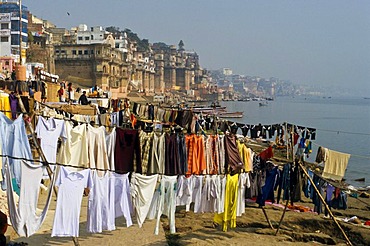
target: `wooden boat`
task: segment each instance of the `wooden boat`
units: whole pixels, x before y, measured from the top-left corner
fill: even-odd
[[[218,117],[223,118],[242,118],[243,116],[243,112],[219,112],[217,115]]]

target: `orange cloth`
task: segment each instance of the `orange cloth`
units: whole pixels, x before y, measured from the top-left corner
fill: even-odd
[[[190,175],[191,174],[202,174],[205,169],[206,171],[206,165],[204,149],[204,140],[202,136],[198,136],[194,134],[191,134],[186,136],[186,144],[188,156],[188,171],[186,174]]]

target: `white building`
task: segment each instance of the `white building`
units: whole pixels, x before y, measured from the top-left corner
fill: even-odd
[[[88,26],[84,24],[80,24],[77,29],[77,44],[84,44],[82,45],[90,44],[103,43],[105,40],[105,34],[109,34],[101,26],[91,27],[89,31]]]

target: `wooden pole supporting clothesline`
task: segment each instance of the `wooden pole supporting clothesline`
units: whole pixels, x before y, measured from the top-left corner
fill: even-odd
[[[324,205],[328,212],[330,216],[333,220],[341,232],[347,242],[348,245],[352,246],[352,244],[348,237],[332,213],[324,198],[322,196],[316,185],[303,166],[300,161],[295,162],[297,163],[295,168],[300,168],[304,173],[307,177],[311,183],[311,184],[317,193],[320,199]],[[287,208],[289,201],[289,197],[286,202],[284,210],[277,229],[275,236],[278,234],[281,225]],[[294,130],[294,124],[291,129],[291,148],[293,161],[294,163],[294,136],[293,138]],[[290,199],[292,196],[292,191],[290,191]],[[287,148],[287,157],[288,155],[288,146]]]
[[[276,231],[275,236],[278,234],[279,230],[285,215],[289,202],[289,200],[292,196],[292,191],[290,188],[289,195],[289,196],[286,202],[281,219],[280,219],[278,227]],[[291,148],[292,160],[294,163],[294,140],[293,136],[294,130],[294,124],[291,129],[290,135],[291,139]],[[288,146],[289,144],[288,138],[286,139],[287,149],[287,159],[289,160],[288,156],[289,150]],[[287,122],[286,124],[286,135],[288,131],[287,126]]]
[[[339,223],[334,216],[330,209],[325,200],[322,196],[316,185],[305,169],[299,161],[298,163],[299,167],[303,170],[304,173],[310,181],[312,186],[313,186],[319,197],[321,201],[322,201],[330,216],[333,220],[339,229],[346,240],[348,244],[348,245],[352,246],[352,244],[350,240]]]
[[[32,138],[35,145],[35,147],[43,162],[43,163],[46,167],[47,172],[50,179],[51,180],[52,179],[53,171],[52,171],[48,162],[37,140],[35,132],[32,126],[28,120],[25,120],[26,125],[30,131],[31,133]],[[27,114],[27,112],[22,101],[20,96],[18,96],[18,100],[20,109],[21,109],[22,113]],[[75,246],[79,246],[80,245],[77,237],[72,237],[73,241]],[[55,186],[53,187],[55,195],[57,196],[57,191]]]

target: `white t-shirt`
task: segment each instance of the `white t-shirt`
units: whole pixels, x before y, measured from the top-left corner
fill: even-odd
[[[103,177],[98,177],[97,172],[95,171],[91,171],[91,176],[92,174],[94,184],[89,194],[88,203],[87,226],[87,231],[91,233],[100,233],[104,230],[113,230],[110,228],[108,228],[109,210],[109,174],[107,171]]]
[[[56,162],[57,146],[58,138],[61,137],[65,140],[67,137],[65,130],[65,124],[64,120],[61,120],[53,118],[46,119],[40,116],[35,130],[38,138],[41,139],[40,145],[43,152],[48,162],[54,163]]]
[[[66,141],[63,141],[60,148],[57,159],[59,163],[75,166],[82,166],[87,167],[89,160],[88,149],[87,138],[86,125],[79,125],[73,128],[72,123],[67,121],[65,124],[65,130],[67,138]]]
[[[90,188],[93,186],[93,182],[91,174],[89,168],[79,172],[72,172],[63,167],[60,167],[59,174],[57,179],[55,185],[59,187],[58,194],[57,202],[52,232],[51,236],[66,237],[79,237],[79,220],[80,214],[81,204],[84,188]]]

